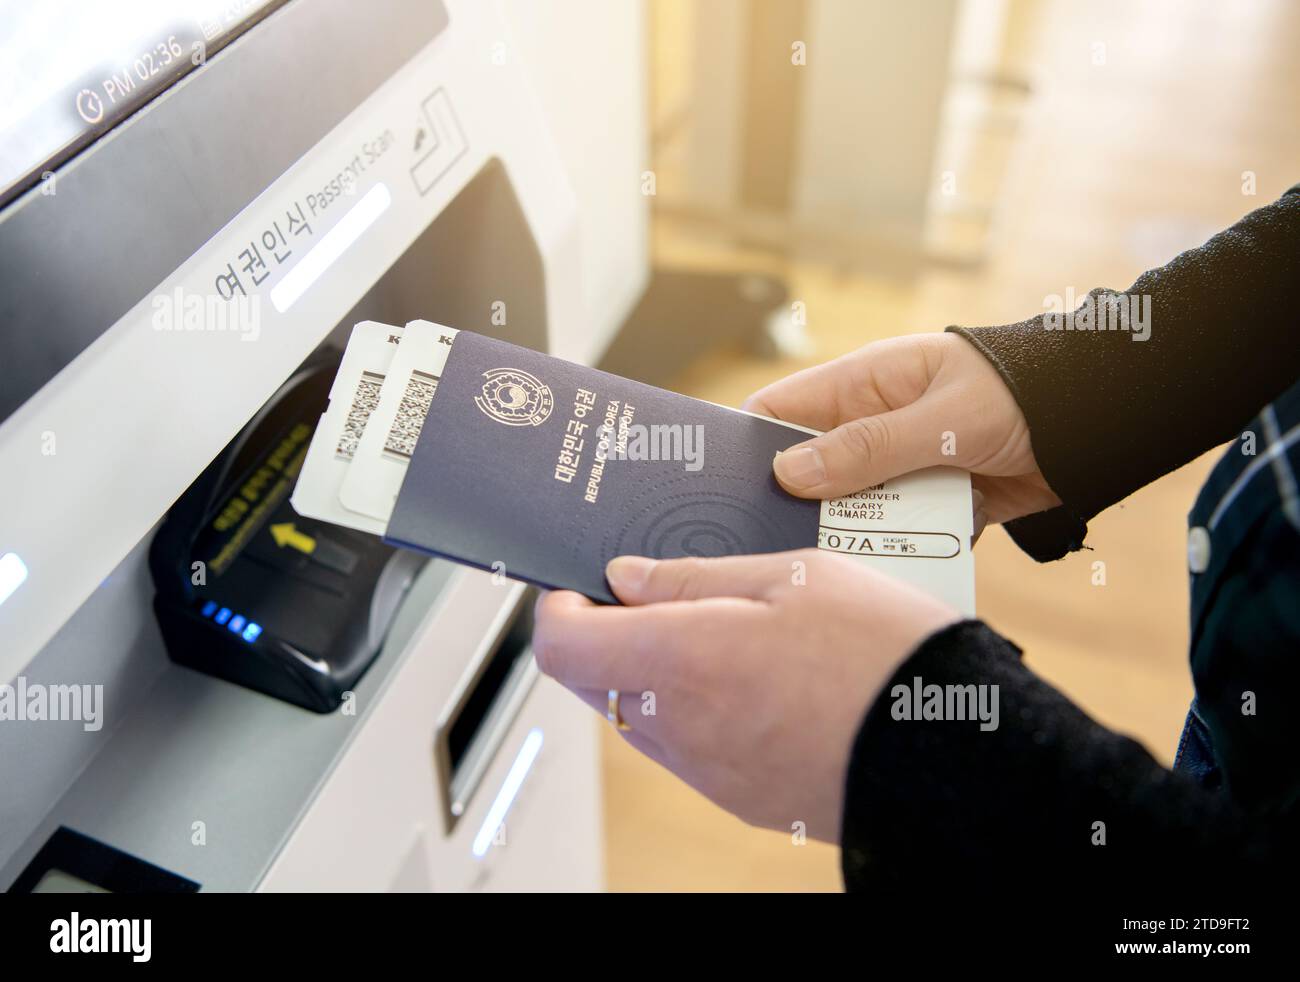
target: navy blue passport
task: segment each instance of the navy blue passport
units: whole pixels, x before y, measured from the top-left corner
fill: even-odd
[[[816,546],[821,504],[787,495],[773,479],[771,464],[774,454],[807,438],[801,431],[463,330],[456,337],[434,395],[385,534],[386,541],[551,588],[576,590],[597,601],[616,603],[603,574],[608,559],[627,554],[664,558],[761,553]]]

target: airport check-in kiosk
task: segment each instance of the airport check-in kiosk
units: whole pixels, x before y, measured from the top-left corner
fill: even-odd
[[[213,17],[178,23],[126,65],[97,65],[69,81],[57,126],[29,128],[31,159],[6,158],[0,213],[0,335],[5,351],[0,410],[0,681],[8,686],[8,718],[0,718],[0,889],[353,890],[599,889],[603,880],[596,722],[582,704],[537,672],[528,650],[532,593],[520,584],[439,561],[407,563],[387,583],[375,654],[336,708],[298,704],[203,670],[176,654],[190,627],[159,628],[156,539],[201,480],[237,450],[283,389],[342,346],[353,323],[428,318],[583,360],[593,356],[590,296],[583,293],[579,200],[501,7],[477,2],[298,1],[215,5]],[[238,627],[212,657],[229,658],[277,627],[228,610],[221,625]],[[299,530],[280,514],[274,543],[291,550]],[[177,599],[220,615],[215,592]],[[263,586],[252,580],[237,602],[254,606]]]

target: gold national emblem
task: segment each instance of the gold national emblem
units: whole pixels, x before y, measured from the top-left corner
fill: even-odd
[[[553,408],[553,397],[550,389],[529,373],[512,368],[500,368],[485,372],[481,393],[474,398],[478,408],[486,415],[506,425],[517,426],[539,425],[549,417]]]

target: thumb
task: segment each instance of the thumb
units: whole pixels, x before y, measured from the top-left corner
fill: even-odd
[[[942,456],[943,427],[923,400],[899,409],[849,421],[815,438],[787,449],[774,458],[774,475],[786,490],[798,496],[810,498],[830,498],[852,493],[920,468],[953,461]]]
[[[792,557],[800,554],[768,553],[767,554],[705,558],[697,557],[657,560],[645,557],[621,556],[610,561],[606,568],[607,579],[613,591],[622,603],[629,606],[725,597],[761,600],[771,591],[791,582]]]

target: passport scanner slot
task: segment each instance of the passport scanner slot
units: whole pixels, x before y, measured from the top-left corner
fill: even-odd
[[[513,602],[504,608],[494,631],[488,632],[488,641],[475,657],[452,698],[450,710],[437,730],[434,750],[448,833],[456,826],[485,776],[539,674],[531,649],[533,610],[538,593],[534,587],[520,588]]]

